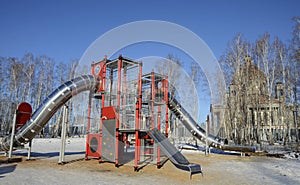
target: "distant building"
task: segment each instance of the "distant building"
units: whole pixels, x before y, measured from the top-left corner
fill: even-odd
[[[253,63],[251,57],[246,57],[244,62],[234,73],[232,82],[226,95],[226,102],[224,114],[224,119],[221,124],[223,125],[220,130],[219,135],[230,139],[239,144],[253,144],[267,142],[271,144],[277,142],[279,143],[294,142],[298,141],[300,133],[299,116],[297,118],[297,105],[286,103],[285,89],[285,85],[278,81],[273,89],[268,90],[266,75]],[[270,96],[268,92],[271,91],[273,92]]]

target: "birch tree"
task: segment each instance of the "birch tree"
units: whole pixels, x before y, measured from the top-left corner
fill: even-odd
[[[299,81],[300,75],[300,17],[294,17],[293,19],[295,23],[293,28],[292,37],[289,49],[291,53],[290,57],[291,75],[291,81],[290,85],[289,94],[292,98],[292,102],[291,102],[294,106],[295,109],[293,114],[294,118],[294,122],[296,130],[296,140],[299,141],[299,130],[300,132],[299,126],[300,122],[299,117],[300,92],[300,87],[299,89],[300,83],[300,79]]]
[[[270,43],[270,34],[266,33],[263,37],[258,40],[256,46],[256,54],[257,58],[262,65],[264,74],[266,75],[266,82],[267,96],[265,97],[266,101],[267,102],[264,102],[269,104],[268,110],[263,111],[263,118],[262,122],[264,126],[263,129],[267,126],[268,126],[267,132],[264,131],[262,132],[267,134],[267,138],[271,144],[273,142],[272,129],[272,125],[271,118],[273,101],[272,96],[273,88],[274,90],[275,74],[276,64],[274,59],[273,58],[272,53],[273,55],[272,47]]]
[[[225,74],[225,80],[228,85],[226,86],[230,86],[229,98],[227,102],[228,109],[227,116],[227,123],[225,123],[227,128],[225,128],[228,132],[229,138],[233,140],[238,144],[244,143],[246,138],[245,135],[247,115],[247,109],[246,105],[247,101],[247,87],[245,83],[245,78],[242,70],[245,63],[245,57],[248,56],[250,48],[250,44],[242,39],[242,35],[238,34],[229,45],[229,49],[226,52],[221,58],[220,63]]]

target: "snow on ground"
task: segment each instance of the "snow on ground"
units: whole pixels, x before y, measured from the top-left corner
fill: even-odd
[[[204,173],[203,177],[198,174],[193,176],[192,180],[189,179],[189,173],[178,169],[169,161],[160,169],[157,169],[155,165],[149,165],[143,168],[138,172],[134,172],[132,166],[126,165],[116,168],[110,163],[103,163],[99,164],[97,160],[83,160],[85,153],[85,138],[68,138],[66,144],[66,152],[65,159],[68,163],[64,165],[57,165],[60,147],[60,139],[39,139],[37,138],[33,140],[32,149],[32,160],[28,161],[25,160],[27,155],[26,149],[14,151],[14,154],[23,156],[23,161],[18,163],[0,163],[0,184],[28,184],[32,185],[49,184],[125,184],[152,184],[150,185],[160,184],[242,184],[300,184],[300,161],[293,157],[281,158],[275,158],[259,156],[242,157],[238,155],[228,155],[212,154],[205,156],[203,152],[183,150],[183,153],[190,162],[199,164],[202,166]],[[297,155],[297,153],[292,153],[291,155]]]
[[[283,158],[290,159],[300,160],[300,153],[298,152],[287,152],[289,153],[285,153],[283,156]]]

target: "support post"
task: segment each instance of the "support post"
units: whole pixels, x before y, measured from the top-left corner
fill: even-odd
[[[68,108],[65,104],[63,107],[63,119],[62,126],[61,137],[61,141],[60,152],[59,159],[58,163],[61,164],[63,164],[65,162],[64,159],[65,150],[66,136],[66,128],[67,120]]]
[[[15,111],[13,119],[12,131],[11,135],[10,146],[8,160],[10,160],[12,158],[13,144],[15,136],[15,132],[16,120],[16,111]]]
[[[151,76],[151,121],[150,126],[151,124],[150,128],[152,131],[155,127],[154,112],[155,110],[154,109],[155,93],[155,81],[154,72],[152,69]]]
[[[207,155],[208,156],[210,152],[210,147],[209,146],[208,139],[207,139],[209,135],[209,128],[210,130],[209,126],[210,122],[209,121],[209,115],[207,115],[206,124],[206,146],[205,155]]]
[[[121,105],[122,103],[122,107],[126,107],[125,106],[127,102],[127,95],[126,97],[127,89],[127,67],[124,66],[123,74],[123,78],[122,91],[123,95],[121,97],[122,101]],[[126,124],[125,127],[126,129]]]
[[[90,143],[88,135],[90,134],[90,131],[91,127],[90,129],[91,122],[90,124],[91,118],[91,112],[92,96],[92,91],[89,92],[88,107],[88,113],[87,117],[88,117],[87,123],[86,134],[86,149],[85,160],[88,160],[88,155],[89,147],[90,147],[89,145]]]
[[[160,125],[161,121],[161,107],[159,104],[158,108],[157,123],[157,128],[160,132],[161,130],[161,123]],[[160,161],[161,160],[160,157],[161,153],[160,148],[161,147],[157,146],[157,166],[159,167],[161,166]]]
[[[30,160],[31,154],[32,140],[29,142],[28,154],[27,156],[27,160]]]
[[[136,113],[135,128],[135,139],[136,137],[135,146],[135,162],[134,167],[135,171],[138,171],[138,165],[140,161],[140,140],[139,136],[140,124],[140,113],[142,105],[142,64],[140,61],[139,65],[139,69],[138,86],[138,99],[136,103],[136,108],[135,115]]]
[[[101,95],[102,98],[101,99],[102,103],[101,101],[101,107],[100,112],[101,110],[100,116],[101,114],[99,124],[100,124],[99,133],[100,134],[99,139],[99,144],[100,142],[99,147],[100,147],[99,152],[99,162],[103,162],[102,157],[102,148],[103,138],[102,140],[103,134],[102,136],[103,129],[102,112],[102,108],[105,107],[105,94],[104,91]],[[102,80],[103,92],[105,88],[106,90],[106,73],[107,65],[106,67],[107,57],[105,56],[103,68]]]
[[[117,94],[117,111],[116,128],[116,142],[115,159],[115,166],[119,167],[119,137],[120,131],[119,133],[120,123],[120,119],[121,99],[121,72],[123,67],[122,60],[122,55],[120,55],[118,61],[118,71]]]
[[[166,127],[165,130],[166,134],[166,138],[168,138],[169,130],[168,131],[169,127],[169,112],[168,112],[169,110],[167,105],[168,103],[168,92],[169,94],[168,89],[168,76],[166,76],[166,79],[164,81],[164,97],[166,104],[165,115],[166,113],[165,117],[166,115],[166,125],[165,123]]]

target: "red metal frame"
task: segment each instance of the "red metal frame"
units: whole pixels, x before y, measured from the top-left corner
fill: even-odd
[[[101,149],[100,144],[100,134],[88,134],[86,138],[87,139],[86,148],[86,154],[85,158],[87,161],[88,157],[90,157],[100,158]],[[90,149],[90,142],[92,138],[97,138],[98,144],[97,150],[96,152],[92,152]]]
[[[127,101],[126,97],[127,87],[126,89],[127,85],[127,70],[128,69],[124,68],[123,73],[123,84],[122,93],[125,95],[121,97],[122,99],[122,106],[123,108],[126,104],[126,99]],[[125,130],[126,129],[126,125],[124,125]],[[127,142],[127,139],[126,140]]]
[[[161,128],[161,124],[160,126],[161,120],[161,107],[159,104],[158,108],[157,123],[157,128],[160,132]],[[159,168],[160,164],[160,154],[161,156],[160,148],[161,147],[157,146],[157,165]]]
[[[120,54],[118,61],[118,74],[117,91],[117,107],[118,109],[116,123],[116,140],[115,161],[115,165],[118,166],[119,164],[119,149],[118,151],[119,143],[119,135],[120,119],[120,106],[121,90],[121,78],[122,62],[122,57]]]
[[[94,77],[95,76],[100,79],[100,83],[99,87],[96,92],[99,93],[103,92],[105,88],[104,82],[105,78],[106,68],[104,67],[106,63],[107,60],[106,55],[103,60],[104,61],[96,62],[98,63],[92,62],[91,69],[91,73]],[[99,68],[99,70],[97,74],[95,71],[96,67],[97,68]]]
[[[99,156],[100,154],[99,162],[102,162],[102,153],[103,141],[102,136],[103,138],[103,131],[102,133],[103,127],[102,114],[99,122],[100,124],[99,132],[100,136],[99,141],[100,143],[99,148],[100,146]],[[106,76],[107,64],[106,66],[107,61],[107,57],[105,55],[103,67],[102,81],[103,91],[105,90],[106,84]],[[101,95],[102,105],[102,109],[105,105],[105,95],[103,92]]]
[[[139,69],[138,84],[138,99],[136,105],[136,117],[135,134],[135,159],[134,166],[135,170],[137,168],[140,161],[140,139],[139,135],[140,123],[140,113],[142,106],[142,64],[140,61],[139,65]]]
[[[86,158],[89,156],[94,157],[99,157],[99,162],[101,162],[102,153],[103,119],[116,119],[115,161],[114,162],[117,167],[120,162],[119,144],[123,141],[127,142],[127,137],[130,133],[120,129],[122,123],[120,119],[121,113],[121,106],[125,106],[127,102],[126,97],[122,97],[121,92],[126,95],[127,88],[126,84],[127,76],[127,59],[120,55],[118,59],[113,61],[107,60],[106,56],[101,62],[92,64],[92,74],[99,77],[101,82],[100,86],[97,92],[101,93],[102,111],[100,121],[99,134],[91,134],[90,131],[91,122],[90,118],[91,114],[91,103],[92,95],[89,96],[88,115],[87,129]],[[151,88],[151,101],[149,105],[150,111],[150,129],[154,129],[156,126],[160,131],[161,129],[162,113],[162,109],[161,105],[155,103],[156,99],[155,100],[156,93],[162,91],[164,95],[163,99],[167,105],[168,97],[168,77],[160,79],[163,86],[158,88],[158,81],[153,70],[149,79],[149,75],[147,80],[150,80]],[[141,139],[149,138],[149,135],[142,138],[141,131],[141,118],[142,100],[142,62],[138,62],[139,66],[137,92],[137,98],[135,114],[135,129],[134,133],[135,137],[135,144],[134,167],[136,170],[140,164],[141,150]],[[112,107],[112,100],[111,98],[107,104],[105,100],[105,94],[102,93],[105,89],[107,81],[106,77],[107,71],[107,67],[111,68],[109,76],[111,85],[109,89],[107,89],[109,93],[112,93],[114,76],[117,71],[117,86],[116,103],[114,109],[110,114],[111,110],[106,108]],[[99,147],[96,153],[91,153],[90,148],[90,141],[91,137],[95,137],[99,138]],[[169,125],[168,120],[168,107],[165,105],[165,133],[168,138],[168,129]],[[157,165],[160,166],[160,149],[158,146],[157,151]],[[95,68],[97,65],[102,67],[100,73],[95,75]],[[157,117],[155,120],[155,113],[157,113]]]
[[[90,152],[88,151],[90,151],[89,140],[90,142],[89,138],[90,132],[89,134],[90,130],[90,125],[91,109],[91,92],[89,93],[88,106],[88,118],[86,132],[87,135],[86,140],[86,151],[85,158],[87,161],[88,157],[88,156],[92,156]]]
[[[168,81],[168,76],[166,76],[166,80],[165,78],[163,85],[164,89],[164,100],[166,104],[167,105],[168,103],[168,84],[169,86]],[[165,133],[167,138],[168,138],[168,134],[169,130],[168,131],[169,125],[169,121],[168,123],[169,118],[168,111],[169,110],[168,107],[169,106],[165,106],[166,109],[165,110],[166,117],[165,121],[166,119],[165,128],[166,126],[165,130],[166,128]]]
[[[99,134],[91,134],[90,131],[91,122],[90,117],[91,119],[91,113],[92,95],[93,95],[90,91],[89,95],[88,106],[88,117],[86,133],[87,133],[86,142],[86,150],[85,159],[88,159],[89,155],[91,157],[96,157],[100,159],[102,154],[101,155],[102,139],[102,132],[101,134],[102,126],[102,122],[100,118],[99,119],[100,125],[99,130]],[[98,77],[100,82],[99,87],[96,92],[99,93],[101,93],[102,103],[102,108],[104,105],[104,93],[101,92],[103,92],[105,88],[106,76],[106,67],[107,57],[105,56],[103,60],[104,61],[96,62],[98,63],[92,62],[91,69],[91,74],[97,77],[97,79]],[[96,154],[90,151],[90,141],[91,137],[96,137],[98,140],[98,150]],[[97,75],[95,72],[95,68],[98,67],[99,67],[99,71]]]
[[[152,69],[151,76],[151,128],[149,128],[153,130],[155,128],[154,117],[154,109],[155,93],[155,79],[154,72]]]

